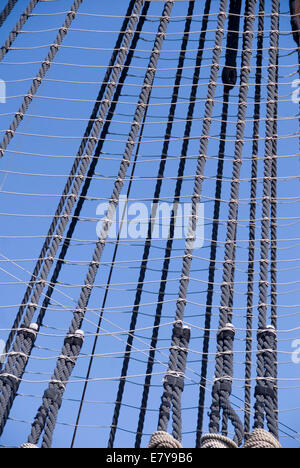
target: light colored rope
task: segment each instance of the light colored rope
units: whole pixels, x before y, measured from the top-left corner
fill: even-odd
[[[149,444],[147,448],[151,449],[164,448],[178,449],[182,448],[182,445],[168,433],[164,431],[158,431],[154,433],[153,433],[150,440]]]
[[[216,449],[225,449],[238,448],[238,446],[232,440],[227,437],[217,434],[207,434],[202,437],[201,442],[201,448]]]
[[[250,449],[256,449],[254,448],[261,449],[275,449],[282,448],[281,444],[278,441],[274,436],[265,430],[263,429],[255,429],[253,433],[250,436],[243,448]]]

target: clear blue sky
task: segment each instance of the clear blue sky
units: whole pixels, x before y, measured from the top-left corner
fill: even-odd
[[[53,64],[0,164],[0,256],[1,338],[5,339],[17,311],[53,215],[83,134],[102,80],[128,4],[127,0],[104,2],[90,0],[84,2]],[[1,446],[17,446],[26,441],[32,420],[41,402],[41,397],[54,368],[80,292],[96,240],[97,206],[102,200],[109,199],[125,146],[132,117],[164,2],[152,2],[147,21],[124,88],[86,201],[54,295],[4,433],[1,440]],[[292,341],[299,337],[299,283],[299,156],[297,106],[291,102],[292,82],[297,76],[297,56],[291,33],[286,1],[282,7],[280,22],[279,116],[278,169],[278,239],[278,327],[281,442],[287,447],[299,447],[299,391],[300,365],[292,362]],[[75,447],[106,447],[116,395],[126,338],[124,330],[128,330],[144,242],[130,239],[120,243],[95,358],[76,441]],[[209,256],[222,95],[222,83],[219,75],[202,200],[205,205],[205,242],[202,248],[195,251],[185,321],[192,329],[183,402],[183,446],[193,448],[195,437]],[[161,154],[172,89],[188,1],[175,3],[155,82],[130,197],[134,201],[152,198]],[[0,65],[0,76],[7,84],[7,103],[0,105],[0,130],[3,135],[56,35],[71,5],[71,0],[40,2],[9,54]],[[163,261],[165,240],[153,242],[143,293],[133,353],[116,438],[116,447],[133,447],[144,378],[135,375],[144,375]],[[246,122],[237,241],[237,259],[233,322],[237,329],[235,344],[235,376],[232,401],[242,417],[247,277],[247,249],[251,163],[252,123]],[[65,395],[54,437],[54,447],[70,446],[85,376],[115,244],[113,240],[107,244],[83,326],[86,336],[85,343]],[[162,319],[149,403],[142,444],[146,447],[151,433],[156,430],[163,378],[165,372],[178,292],[184,242],[178,239],[174,245]],[[162,201],[172,202],[187,111],[204,2],[197,0],[177,109],[161,196]],[[222,199],[220,231],[212,325],[206,414],[211,402],[209,392],[213,378],[224,245],[237,116],[238,86],[231,94]],[[190,200],[201,132],[217,16],[211,15],[199,85],[182,193],[182,201]],[[26,6],[27,0],[20,0],[1,31],[2,43]],[[264,56],[262,118],[265,113],[269,36],[266,31]],[[260,125],[259,176],[263,175],[265,121]],[[247,118],[251,119],[253,113],[255,67],[251,72]],[[260,235],[262,179],[258,183],[257,239]],[[257,241],[254,304],[258,303],[259,245]],[[266,30],[270,29],[271,0],[266,0]],[[257,308],[254,308],[254,328],[257,329]],[[212,11],[217,12],[219,2],[214,0]],[[253,383],[255,385],[255,356],[254,354]],[[122,193],[127,193],[129,176]]]

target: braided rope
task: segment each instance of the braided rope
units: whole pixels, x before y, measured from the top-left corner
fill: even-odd
[[[16,4],[18,0],[9,0],[4,8],[0,14],[0,27],[3,25],[6,20]]]
[[[20,17],[16,25],[12,31],[10,33],[4,44],[0,49],[0,62],[1,62],[10,49],[10,48],[17,37],[36,6],[39,1],[40,0],[30,0],[30,1],[27,7],[23,13]],[[0,159],[3,155],[3,154],[0,149]]]

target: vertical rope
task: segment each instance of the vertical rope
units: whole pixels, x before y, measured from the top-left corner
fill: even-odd
[[[195,107],[198,84],[201,68],[208,21],[208,16],[211,4],[211,0],[206,0],[203,17],[194,73],[187,115],[180,161],[177,176],[174,199],[173,200],[173,208],[170,219],[169,234],[164,255],[164,260],[155,314],[149,354],[142,398],[140,408],[139,422],[138,423],[135,447],[139,449],[141,441],[151,382],[153,368],[155,360],[156,348],[162,311],[164,301],[164,297],[173,245],[175,227],[176,211],[180,199],[187,154]],[[166,140],[164,151],[167,151],[169,140]],[[149,223],[148,232],[149,239],[151,235],[151,227]],[[159,200],[159,193],[155,192],[155,200]],[[160,179],[163,174],[160,168],[158,176]],[[144,261],[141,267],[146,268]],[[151,218],[156,215],[151,214]],[[178,74],[182,72],[179,70]]]
[[[140,97],[140,103],[144,103],[147,99],[149,95],[151,86],[152,86],[154,79],[159,56],[159,52],[161,49],[164,41],[165,35],[172,10],[174,2],[172,1],[166,1],[160,21],[159,29],[155,39],[153,50],[151,56],[148,71],[145,77],[145,84]],[[127,372],[128,364],[127,362],[123,362],[123,366],[121,374],[117,397],[116,401],[108,444],[108,448],[112,448],[113,446],[116,433],[120,410],[120,406],[118,403],[122,399],[125,383],[125,376]],[[137,115],[135,116],[134,121],[140,112],[139,105],[137,111]],[[147,94],[144,98],[145,92],[147,90]],[[128,348],[128,343],[126,349]]]
[[[255,241],[256,235],[256,214],[257,178],[259,142],[260,110],[262,75],[263,50],[264,36],[264,26],[265,0],[260,0],[259,6],[258,21],[257,53],[256,62],[255,93],[255,102],[253,120],[254,118],[253,131],[252,162],[251,175],[251,192],[249,232],[248,261],[248,278],[247,301],[246,338],[245,371],[245,398],[244,423],[245,439],[248,439],[251,429],[250,425],[251,407],[251,387],[252,369],[253,313],[254,279]]]
[[[0,14],[0,27],[3,25],[6,20],[16,4],[18,0],[9,0],[4,8]]]
[[[242,160],[242,152],[244,143],[245,121],[247,105],[248,85],[252,52],[253,33],[255,18],[255,11],[257,0],[249,0],[246,5],[245,22],[246,20],[242,58],[238,112],[237,133],[234,157],[228,220],[223,271],[223,281],[221,287],[221,297],[219,330],[217,336],[217,344],[218,342],[216,361],[215,379],[212,392],[212,401],[210,417],[210,433],[218,433],[221,408],[223,412],[225,412],[233,424],[235,431],[234,441],[239,445],[243,442],[243,427],[241,422],[231,407],[229,398],[232,390],[233,356],[233,345],[235,330],[231,323],[232,319],[232,311],[230,307],[230,290],[233,278],[233,272],[236,244],[235,240],[238,215],[238,200],[240,181],[240,175]]]
[[[76,201],[87,170],[103,124],[105,116],[109,107],[121,70],[128,52],[128,48],[133,34],[133,30],[138,20],[140,11],[144,3],[144,0],[136,0],[135,8],[128,25],[124,38],[123,46],[121,50],[111,76],[111,81],[108,86],[100,109],[99,116],[95,123],[92,133],[88,141],[85,154],[81,161],[78,172],[74,180],[72,191],[68,197],[63,215],[61,217],[47,257],[36,285],[31,301],[28,305],[24,319],[24,326],[28,327],[38,306],[38,302],[45,287],[47,278],[50,271],[64,231],[70,218],[73,207]],[[80,299],[79,308],[75,313],[73,323],[73,334],[81,327],[76,325],[81,322],[80,316],[81,312],[80,307],[84,300],[88,300],[91,288],[88,282],[94,272],[98,271],[93,260],[90,265],[87,281],[87,286],[83,288],[82,294]],[[121,189],[122,183],[120,180],[121,176],[125,176],[125,169],[128,165],[128,160],[124,157],[116,184],[116,190]],[[130,135],[130,143],[127,144],[127,151],[133,150],[133,135]],[[101,251],[103,239],[97,243],[97,253]],[[107,226],[105,224],[103,237],[105,237]],[[6,423],[0,419],[0,426]],[[137,124],[133,124],[133,129],[137,128]],[[143,106],[141,102],[139,109]],[[148,72],[151,74],[152,70]]]
[[[275,390],[275,356],[276,330],[273,325],[267,326],[267,317],[268,278],[269,264],[270,228],[271,190],[272,185],[271,181],[274,156],[273,137],[274,139],[274,125],[276,113],[276,92],[277,86],[276,81],[278,62],[279,20],[279,0],[272,0],[272,7],[270,41],[268,75],[268,94],[266,122],[266,133],[263,186],[262,214],[261,231],[261,251],[260,270],[258,318],[258,330],[257,339],[258,343],[257,366],[257,384],[255,394],[256,398],[255,409],[255,428],[260,429],[264,428],[264,416],[266,416],[267,424],[270,432],[276,437],[278,437],[278,423],[275,414],[276,409],[275,406],[276,397]]]
[[[18,312],[5,345],[4,354],[8,352],[12,344],[16,331],[20,324],[25,309],[30,297],[50,244],[56,228],[59,222],[61,213],[66,201],[67,196],[73,183],[79,164],[93,127],[109,80],[123,40],[129,20],[134,8],[135,0],[131,0],[119,35],[117,40],[101,87],[81,143],[63,191],[57,208],[46,237],[23,298]],[[79,210],[75,211],[70,228],[66,236],[59,259],[61,261],[66,255],[82,206],[84,200],[89,186],[92,175],[89,170],[87,178],[84,185],[83,191],[87,191],[81,194]],[[45,311],[47,308],[51,299],[54,285],[57,280],[62,264],[62,262],[57,265],[50,282],[37,323],[41,325]],[[104,126],[99,144],[104,142],[103,136],[107,133],[110,123],[109,121],[108,128]],[[95,165],[99,157],[95,157],[93,161]],[[122,73],[127,73],[126,62],[125,67]],[[129,52],[128,56],[132,56],[133,52]],[[119,100],[114,95],[114,101]],[[0,370],[3,364],[0,361]],[[108,120],[111,120],[108,115]]]
[[[40,0],[30,0],[29,4],[28,5],[23,13],[20,17],[16,25],[12,31],[10,33],[3,46],[1,47],[0,52],[0,62],[1,62],[10,49],[10,48],[17,37],[33,11],[39,1]],[[0,158],[4,155],[2,154],[1,153],[1,149],[0,151]],[[4,17],[5,19],[5,14]]]
[[[228,33],[227,38],[225,66],[223,69],[222,78],[224,85],[222,115],[221,120],[220,141],[218,155],[218,165],[217,169],[215,197],[210,257],[206,303],[205,319],[202,358],[199,398],[196,440],[196,447],[199,448],[200,446],[203,429],[204,410],[206,390],[206,383],[208,364],[208,355],[210,338],[211,318],[214,288],[218,233],[219,231],[219,223],[221,200],[223,172],[227,127],[229,96],[230,90],[235,86],[237,79],[237,58],[239,38],[239,30],[241,6],[241,1],[232,0],[230,4],[228,30],[232,33]]]

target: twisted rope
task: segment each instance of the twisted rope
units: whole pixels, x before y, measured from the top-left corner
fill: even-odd
[[[201,446],[199,447],[206,449],[227,449],[238,448],[238,447],[232,440],[225,436],[217,434],[205,434],[201,439]]]
[[[174,2],[172,1],[166,1],[163,12],[160,19],[160,23],[151,55],[147,73],[146,74],[142,91],[139,100],[139,104],[136,111],[133,124],[125,152],[124,156],[125,160],[130,157],[132,150],[131,140],[135,140],[137,132],[137,126],[135,122],[140,122],[143,114],[143,110],[148,99],[155,75],[160,52],[163,44],[170,16]],[[113,446],[116,433],[118,420],[120,411],[120,405],[116,403],[114,411],[110,434],[108,444],[108,448],[112,448]],[[122,397],[125,381],[124,376],[127,374],[128,364],[127,360],[124,360],[121,375],[116,402],[119,402]],[[105,235],[105,225],[102,229],[101,237]],[[127,342],[126,348],[126,352],[132,348]],[[121,189],[121,185],[117,193],[119,194]],[[109,216],[107,216],[107,217],[109,221]]]
[[[178,449],[182,448],[182,445],[169,434],[167,432],[163,431],[158,431],[153,434],[152,435],[149,443],[147,447],[149,449],[167,448],[174,449]]]
[[[0,14],[0,27],[3,25],[6,20],[16,4],[18,0],[9,0],[4,8]]]
[[[262,70],[263,54],[262,52],[264,40],[264,24],[265,0],[260,0],[258,18],[258,29],[257,48],[255,88],[255,102],[253,120],[254,118],[253,131],[252,162],[251,175],[251,194],[250,213],[249,232],[248,275],[247,303],[246,338],[245,371],[245,401],[244,424],[245,438],[247,439],[250,432],[251,402],[252,355],[252,349],[253,309],[254,283],[255,237],[256,239],[256,209],[257,181],[258,164],[257,160],[259,148],[259,141],[260,107],[259,103],[261,99]]]
[[[269,57],[268,76],[268,93],[264,169],[263,189],[261,235],[261,251],[260,270],[258,318],[258,326],[259,326],[257,338],[258,343],[257,366],[257,377],[255,412],[255,428],[264,428],[264,417],[266,416],[267,424],[270,431],[274,436],[278,438],[278,421],[275,415],[276,409],[275,405],[277,398],[275,392],[275,383],[276,331],[273,325],[267,326],[267,306],[269,262],[270,226],[271,193],[272,187],[271,180],[274,155],[274,145],[273,141],[274,133],[274,125],[276,114],[276,81],[278,62],[279,20],[279,0],[272,0],[272,10]]]
[[[4,136],[0,144],[0,157],[4,155],[5,150],[14,136],[16,130],[22,121],[34,97],[42,83],[43,79],[50,68],[53,61],[64,39],[67,34],[72,23],[76,17],[76,14],[83,0],[75,0],[70,10],[67,14],[64,22],[62,26],[59,30],[58,34],[54,42],[51,46],[47,56],[43,62],[38,73],[34,79],[30,88],[25,96],[19,109]],[[2,60],[0,52],[0,62]],[[36,1],[31,3],[37,3],[37,0]]]
[[[99,111],[115,62],[120,51],[120,47],[124,38],[128,24],[134,8],[135,0],[131,0],[119,35],[117,40],[101,87],[81,143],[66,183],[57,208],[30,280],[20,306],[19,310],[6,343],[4,353],[7,353],[11,346],[15,334],[15,330],[18,328],[24,312],[25,307],[28,302],[45,257],[61,215],[68,194],[72,185],[79,165]],[[70,244],[70,240],[72,237],[79,218],[83,203],[89,187],[98,159],[98,155],[96,150],[96,155],[93,159],[84,186],[68,231],[60,253],[59,260],[53,273],[37,322],[39,326],[42,324],[43,318],[52,296],[53,291]],[[106,124],[103,127],[98,147],[103,144],[110,125],[111,117],[109,113]],[[120,80],[123,83],[127,74],[133,53],[132,49],[128,55]],[[110,111],[113,113],[122,88],[119,84],[117,90],[119,94],[114,96]],[[143,15],[140,20],[144,22],[145,19]],[[139,23],[137,30],[141,29]],[[0,362],[0,369],[3,367]],[[149,6],[147,1],[147,8],[148,10]],[[135,48],[134,43],[131,47]]]
[[[229,400],[231,393],[232,385],[233,363],[233,344],[235,332],[234,328],[231,323],[232,315],[231,290],[234,278],[234,264],[236,245],[235,239],[236,235],[236,228],[238,216],[238,200],[240,181],[240,175],[242,160],[242,153],[244,142],[245,121],[247,105],[248,85],[252,53],[253,31],[255,19],[255,11],[257,0],[250,0],[246,2],[245,21],[245,29],[242,59],[238,112],[237,133],[233,166],[233,172],[231,186],[231,191],[225,248],[225,253],[223,269],[223,281],[221,287],[221,298],[219,328],[217,339],[218,343],[216,361],[215,380],[212,392],[212,400],[210,418],[210,433],[219,433],[220,412],[222,408],[225,418],[230,418],[235,430],[235,436],[234,440],[237,445],[241,444],[243,437],[243,427],[239,418],[232,408]]]
[[[206,304],[203,349],[201,371],[196,438],[196,447],[199,448],[200,446],[203,429],[204,410],[206,390],[206,384],[208,364],[208,355],[210,339],[211,319],[211,312],[213,300],[216,263],[218,232],[219,234],[219,222],[221,202],[223,171],[227,128],[229,95],[230,91],[235,86],[237,78],[236,68],[236,64],[239,36],[238,32],[239,30],[241,6],[241,1],[232,0],[230,5],[228,30],[231,31],[227,37],[225,66],[223,69],[222,78],[224,85],[223,99],[222,120],[220,135],[220,141],[218,155],[218,165],[217,169],[213,223],[211,241],[207,296]]]
[[[280,444],[276,438],[273,435],[266,431],[262,429],[255,429],[251,435],[249,437],[243,448],[248,449],[278,449],[282,448]]]
[[[165,251],[161,279],[158,296],[150,348],[147,365],[147,368],[143,392],[135,446],[136,448],[140,447],[148,399],[153,368],[155,360],[156,347],[166,287],[174,236],[177,205],[179,203],[182,186],[187,154],[188,150],[195,106],[196,97],[202,61],[208,21],[208,16],[211,4],[211,0],[206,0],[200,35],[192,86],[191,90],[184,134],[184,138],[178,170],[172,211],[170,221],[169,234]],[[171,132],[171,127],[166,134],[167,139],[165,142],[162,154],[163,160],[159,169],[157,187],[159,190],[163,175],[164,167],[170,141],[168,136]],[[146,261],[149,255],[151,238],[151,220],[148,227],[148,240],[145,246],[145,255],[142,263],[141,268],[146,269]],[[156,190],[154,198],[158,201],[160,191]],[[183,70],[179,69],[176,76],[180,78]],[[140,302],[141,294],[136,304],[138,308]],[[153,218],[153,213],[150,218]]]
[[[39,1],[40,0],[30,0],[30,1],[27,7],[23,13],[20,17],[16,25],[12,31],[10,33],[3,46],[1,47],[0,52],[0,62],[1,62],[10,49],[10,48],[17,37],[33,11]],[[3,154],[0,149],[0,159],[3,155]],[[1,14],[2,15],[3,11]]]

